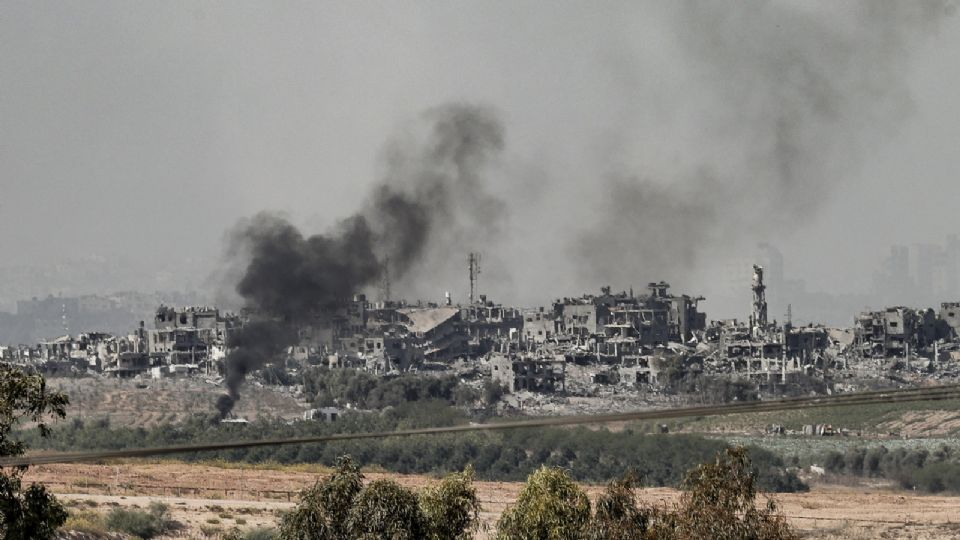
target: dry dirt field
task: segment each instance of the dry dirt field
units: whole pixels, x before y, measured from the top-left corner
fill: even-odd
[[[197,538],[216,537],[216,532],[237,526],[243,529],[276,523],[277,515],[294,504],[297,490],[313,482],[327,470],[317,467],[291,467],[275,468],[212,464],[185,464],[173,462],[130,462],[112,465],[47,465],[30,469],[27,479],[45,483],[73,508],[105,512],[114,506],[145,507],[153,500],[162,500],[171,506],[174,518],[186,526],[175,538]],[[875,486],[840,486],[819,484],[806,494],[785,494],[776,496],[790,522],[807,537],[820,539],[861,538],[947,539],[960,537],[960,497],[927,496]],[[483,509],[481,517],[487,530],[479,536],[486,539],[493,533],[496,520],[502,510],[515,499],[522,484],[506,482],[476,482]],[[640,499],[650,504],[669,504],[679,496],[675,489],[657,488],[639,490]],[[416,490],[435,479],[428,477],[367,472],[368,480],[387,477]],[[602,486],[585,486],[592,497],[602,490]]]

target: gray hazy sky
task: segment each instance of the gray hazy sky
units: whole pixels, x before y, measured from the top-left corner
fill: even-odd
[[[52,263],[89,254],[136,257],[176,271],[175,256],[217,259],[225,231],[239,219],[265,209],[283,212],[310,232],[321,231],[361,206],[372,183],[385,176],[383,149],[426,109],[451,101],[485,104],[497,110],[506,131],[503,164],[491,177],[491,190],[514,204],[499,260],[494,248],[489,279],[504,283],[490,289],[526,302],[541,301],[596,285],[568,242],[590,228],[593,240],[617,225],[606,220],[604,198],[611,177],[646,179],[664,187],[707,170],[735,186],[744,177],[768,175],[770,165],[751,153],[767,132],[740,128],[793,102],[792,69],[779,70],[799,55],[799,68],[842,80],[819,82],[840,100],[810,108],[843,120],[805,123],[796,143],[822,149],[831,166],[800,169],[831,178],[801,179],[787,190],[762,190],[747,204],[738,190],[716,199],[722,231],[742,237],[746,213],[791,220],[729,244],[734,259],[747,255],[757,239],[776,243],[787,257],[788,274],[830,291],[861,288],[891,243],[941,242],[948,233],[960,232],[960,87],[960,18],[948,9],[930,25],[896,9],[876,14],[858,3],[729,2],[679,5],[674,2],[20,2],[0,0],[0,265]],[[699,270],[681,284],[703,285],[719,259],[714,252],[721,236],[697,248],[711,255],[692,260]],[[672,277],[636,270],[604,274],[619,288]],[[650,230],[657,242],[687,241],[668,230]],[[803,199],[792,212],[777,212],[782,197]],[[818,79],[800,74],[797,92],[806,100],[804,84]],[[700,183],[690,198],[709,205]],[[902,25],[902,35],[873,29]]]

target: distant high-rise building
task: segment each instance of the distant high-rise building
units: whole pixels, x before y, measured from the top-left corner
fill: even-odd
[[[941,301],[955,299],[960,293],[960,239],[955,235],[949,235],[944,245],[920,243],[909,246],[892,246],[890,254],[881,264],[880,268],[874,273],[874,293],[878,300],[887,304],[926,305],[938,305]]]

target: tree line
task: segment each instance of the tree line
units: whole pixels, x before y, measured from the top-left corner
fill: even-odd
[[[319,463],[332,465],[339,456],[349,454],[362,466],[378,466],[396,473],[440,474],[472,466],[480,480],[521,481],[542,465],[569,469],[577,481],[607,482],[631,468],[641,472],[646,486],[678,486],[686,470],[707,460],[727,446],[722,441],[686,434],[652,434],[629,428],[615,432],[605,429],[551,427],[519,430],[455,433],[230,450],[182,455],[185,460],[220,459],[231,461],[291,463]],[[181,423],[160,425],[153,428],[112,426],[105,420],[82,421],[77,419],[61,424],[44,437],[31,430],[22,435],[35,447],[56,451],[115,450],[142,447],[315,436],[466,424],[471,418],[461,410],[439,401],[423,401],[404,404],[375,413],[347,412],[334,422],[304,421],[291,422],[265,418],[243,425],[215,423],[210,416],[196,416]],[[807,488],[777,455],[761,448],[751,448],[760,486],[767,491],[795,491]]]
[[[640,503],[634,490],[638,476],[631,472],[611,482],[593,505],[584,491],[562,467],[541,466],[529,475],[515,502],[502,513],[496,525],[496,538],[500,540],[621,540],[710,538],[787,540],[799,538],[772,501],[757,508],[755,476],[747,451],[741,447],[719,453],[713,461],[689,469],[682,483],[683,494],[676,505],[652,505]],[[281,518],[278,539],[283,540],[341,540],[390,538],[396,540],[463,540],[472,538],[480,527],[479,518],[480,504],[474,487],[472,469],[452,474],[417,494],[391,480],[377,480],[364,485],[363,475],[351,457],[339,458],[335,473],[301,492],[298,506]]]
[[[317,407],[333,406],[366,409],[381,409],[419,401],[443,401],[451,405],[470,406],[480,403],[486,406],[492,406],[502,396],[502,390],[494,381],[486,380],[480,389],[462,383],[456,375],[444,375],[434,376],[408,373],[397,375],[381,376],[350,368],[332,369],[324,367],[312,367],[301,373],[305,397]]]
[[[832,473],[894,480],[903,488],[935,493],[948,491],[960,494],[960,457],[954,449],[944,445],[932,451],[925,449],[907,449],[901,448],[890,450],[883,446],[850,448],[844,452],[830,451],[821,456],[824,469]]]

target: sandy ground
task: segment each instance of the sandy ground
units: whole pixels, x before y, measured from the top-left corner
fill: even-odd
[[[298,490],[316,481],[326,470],[318,467],[285,468],[281,470],[157,462],[108,465],[51,465],[32,468],[26,479],[45,483],[74,508],[104,512],[115,506],[146,508],[151,501],[160,500],[171,506],[173,518],[187,526],[176,538],[203,538],[210,534],[236,526],[242,529],[276,524],[278,514],[294,505]],[[865,538],[943,539],[960,537],[960,497],[918,495],[881,486],[842,486],[818,483],[808,494],[781,494],[775,497],[792,525],[811,538]],[[496,520],[505,507],[515,500],[523,484],[508,482],[476,482],[482,505],[482,520],[486,529],[479,538],[487,538],[493,533]],[[648,504],[670,504],[680,495],[675,489],[651,488],[638,491],[639,497]],[[391,478],[408,487],[418,489],[435,480],[430,477],[369,472],[366,479]],[[593,498],[602,490],[602,486],[584,486]]]

